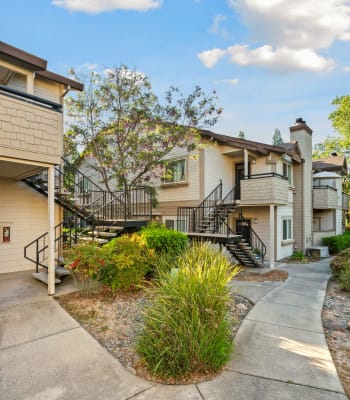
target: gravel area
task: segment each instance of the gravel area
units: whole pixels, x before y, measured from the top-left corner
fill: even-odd
[[[329,282],[322,314],[323,325],[326,336],[327,342],[335,364],[345,392],[348,398],[350,399],[350,293],[341,290],[338,283],[332,279]]]
[[[254,272],[250,272],[243,270],[237,275],[233,278],[234,280],[245,281],[263,282],[270,281],[285,281],[288,277],[288,273],[285,271],[276,269],[265,273]]]
[[[157,381],[163,383],[177,384],[199,382],[211,379],[213,375],[193,375],[185,380],[177,381],[167,380],[165,381],[151,376],[140,361],[140,359],[135,349],[135,344],[136,338],[142,326],[142,310],[149,300],[144,291],[136,292],[119,293],[111,297],[100,295],[88,298],[81,296],[77,293],[70,294],[58,297],[57,300],[64,309],[69,313],[102,345],[114,356],[129,370],[133,373],[153,381]],[[232,294],[229,310],[229,318],[232,322],[231,326],[232,338],[233,339],[238,329],[240,324],[253,305],[245,298],[239,295]]]

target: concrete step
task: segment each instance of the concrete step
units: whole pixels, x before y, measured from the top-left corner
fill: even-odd
[[[48,276],[47,272],[41,271],[37,273],[35,272],[32,274],[33,276],[34,277],[40,281],[46,284],[48,284]],[[55,284],[57,284],[61,283],[61,280],[57,278],[55,278]]]
[[[83,237],[79,238],[79,240],[85,242],[89,242],[94,241],[100,244],[104,244],[108,243],[108,240],[107,239],[97,238],[92,239],[92,237]]]
[[[58,278],[66,276],[71,274],[70,273],[70,272],[65,268],[61,266],[57,266],[55,269],[55,274]]]
[[[106,237],[111,238],[116,237],[116,232],[111,232],[97,231],[91,232],[93,231],[89,231],[88,234],[89,236],[100,237]]]
[[[95,229],[99,231],[116,231],[114,232],[122,231],[124,228],[121,226],[111,226],[105,225],[107,226],[95,226]]]

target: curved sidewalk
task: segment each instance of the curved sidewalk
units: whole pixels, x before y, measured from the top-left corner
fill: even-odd
[[[26,273],[0,277],[0,396],[2,400],[59,400],[63,399],[120,400],[190,400],[290,400],[294,399],[321,400],[346,400],[325,340],[320,316],[329,275],[328,260],[317,263],[302,265],[289,265],[282,268],[290,273],[289,279],[284,284],[233,283],[234,288],[240,286],[240,292],[258,301],[242,324],[236,337],[235,354],[223,373],[213,380],[195,385],[173,386],[155,384],[132,375],[82,328],[52,299],[46,296],[46,289],[36,282],[31,282]]]

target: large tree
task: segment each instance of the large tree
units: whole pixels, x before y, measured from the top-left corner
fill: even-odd
[[[177,146],[186,148],[190,151],[199,145],[199,129],[211,126],[215,124],[222,110],[216,106],[215,92],[208,96],[197,85],[187,97],[173,86],[166,91],[164,99],[160,100],[152,90],[150,79],[146,76],[123,65],[109,70],[101,74],[93,72],[84,78],[85,91],[67,99],[68,129],[66,133],[67,143],[73,142],[84,157],[91,160],[91,166],[99,173],[104,184],[111,192],[115,186],[122,187],[126,184],[137,184],[146,182],[160,175],[167,154]],[[71,71],[75,79],[82,80],[82,77]],[[71,149],[75,147],[71,144],[66,148]]]
[[[337,131],[348,141],[350,141],[350,95],[345,95],[343,96],[337,97],[333,100],[332,105],[336,106],[336,110],[333,111],[329,116],[329,118],[332,122],[333,128]]]
[[[330,157],[332,153],[336,153],[340,155],[344,153],[345,151],[345,140],[340,137],[332,137],[328,136],[322,143],[315,143],[312,155],[313,159],[325,158]]]

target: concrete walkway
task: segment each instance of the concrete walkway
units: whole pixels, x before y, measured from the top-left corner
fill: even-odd
[[[234,288],[257,302],[243,323],[236,337],[235,354],[223,373],[213,380],[195,385],[177,386],[161,385],[146,381],[131,374],[74,321],[52,298],[47,297],[45,287],[31,278],[29,273],[7,274],[0,276],[0,399],[5,400],[59,400],[63,399],[120,400],[187,400],[256,400],[347,400],[345,396],[325,341],[320,316],[329,275],[328,260],[306,265],[290,265],[282,267],[291,275],[284,284],[276,283],[233,282]]]

